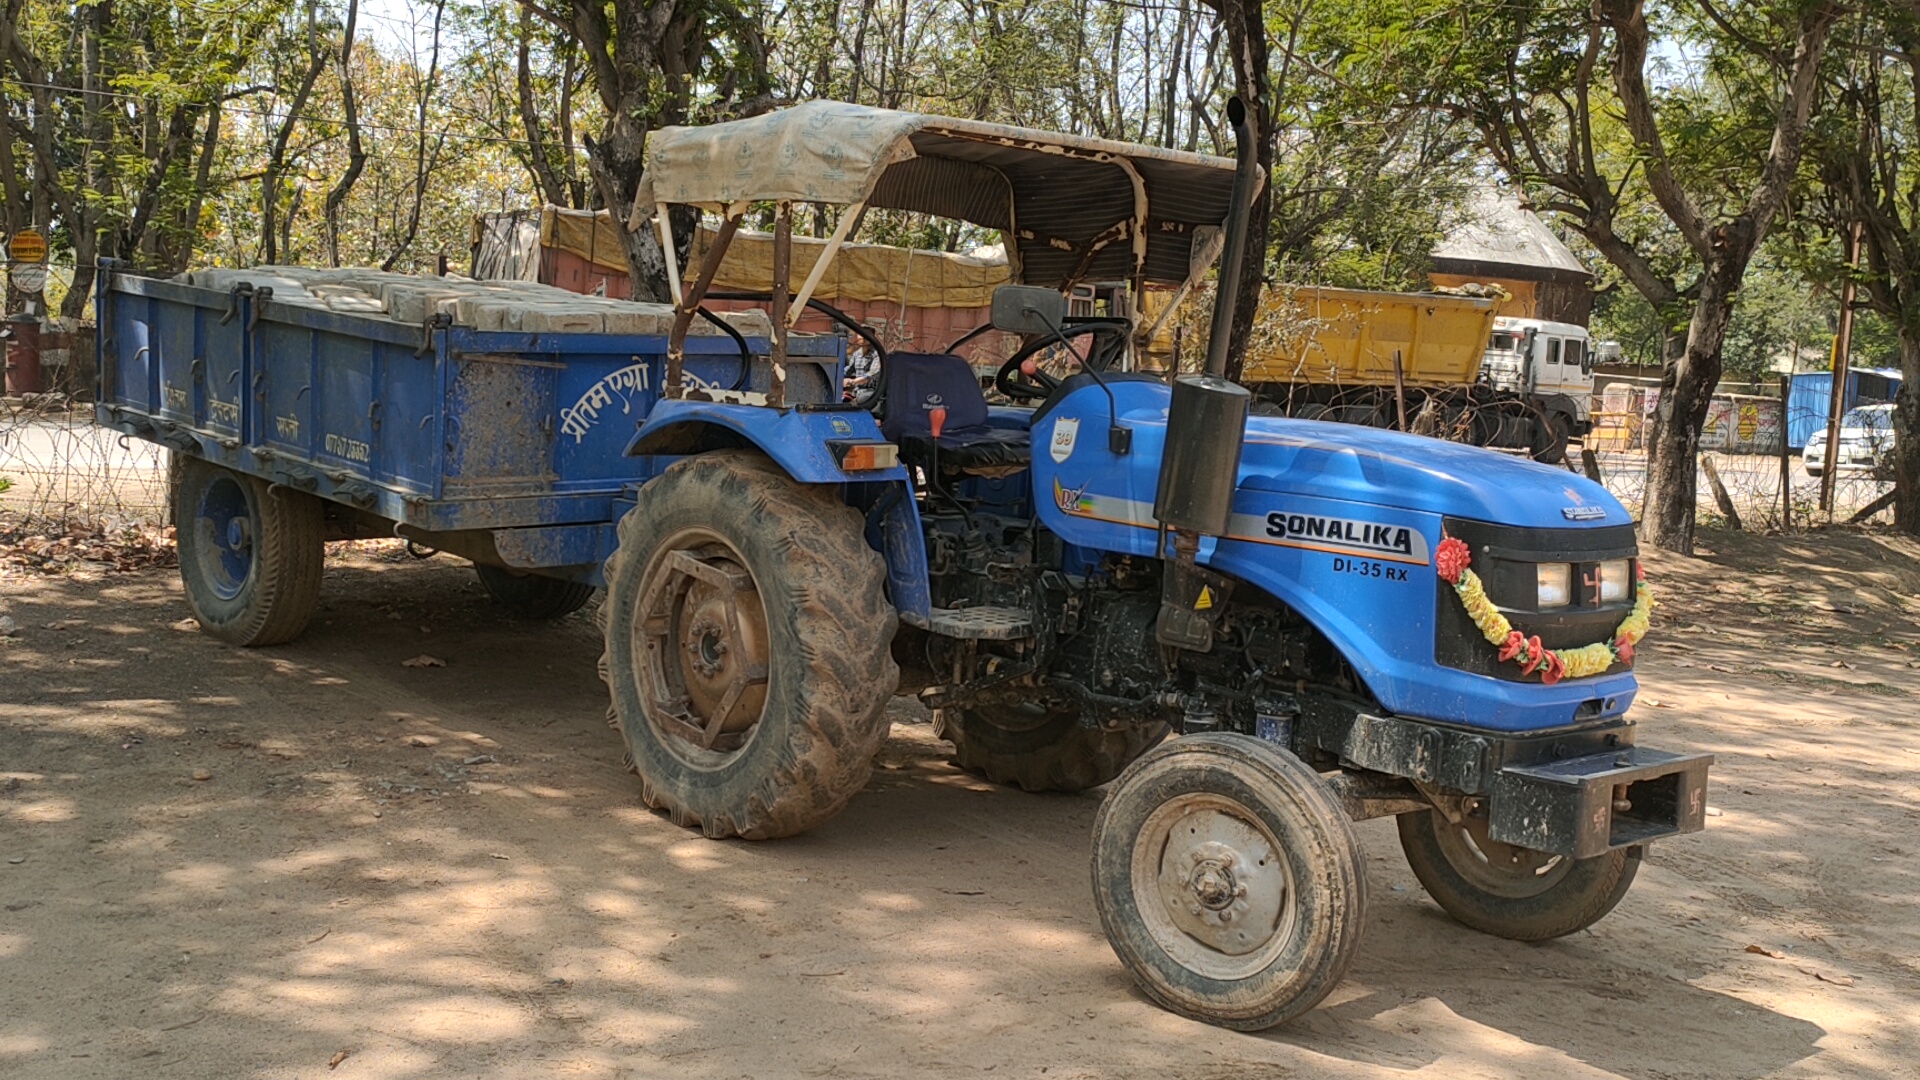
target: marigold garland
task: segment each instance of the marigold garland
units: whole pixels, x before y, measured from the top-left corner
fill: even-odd
[[[1499,660],[1519,662],[1524,675],[1538,672],[1544,685],[1554,685],[1563,678],[1581,678],[1601,674],[1615,663],[1631,662],[1636,645],[1649,630],[1653,596],[1641,570],[1637,576],[1635,605],[1616,629],[1613,639],[1575,649],[1557,651],[1545,648],[1537,635],[1529,637],[1514,629],[1487,595],[1480,579],[1471,569],[1470,547],[1458,538],[1446,536],[1436,551],[1435,566],[1440,577],[1454,587],[1467,613],[1489,644],[1499,648]]]

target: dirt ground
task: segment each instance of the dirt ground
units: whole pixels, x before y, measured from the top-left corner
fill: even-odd
[[[919,1077],[1687,1078],[1920,1077],[1920,546],[1839,530],[1783,541],[1710,534],[1703,559],[1650,561],[1664,603],[1642,657],[1642,743],[1717,753],[1707,832],[1657,845],[1621,908],[1590,931],[1538,947],[1493,940],[1453,924],[1420,892],[1385,821],[1361,826],[1373,892],[1367,934],[1350,977],[1322,1008],[1284,1030],[1246,1036],[1190,1023],[1147,1004],[1106,945],[1089,897],[1087,839],[1100,794],[1049,798],[990,787],[952,768],[918,705],[903,699],[872,785],[843,815],[812,835],[776,843],[707,842],[642,809],[607,727],[589,616],[529,625],[496,615],[464,565],[359,546],[331,559],[321,615],[302,641],[246,652],[178,627],[188,612],[171,572],[19,574],[0,579],[0,609],[18,628],[0,642],[0,1074],[10,1078]]]

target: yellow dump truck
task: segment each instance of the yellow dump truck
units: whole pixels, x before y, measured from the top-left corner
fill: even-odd
[[[1392,428],[1401,426],[1403,404],[1406,429],[1479,445],[1525,450],[1541,460],[1561,461],[1569,437],[1585,433],[1592,382],[1586,331],[1575,325],[1496,317],[1497,299],[1437,293],[1403,293],[1308,287],[1271,289],[1263,300],[1243,369],[1243,380],[1270,409],[1292,415]]]

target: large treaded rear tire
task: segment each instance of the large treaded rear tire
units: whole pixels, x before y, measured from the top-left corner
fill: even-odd
[[[484,564],[475,564],[474,568],[480,582],[494,602],[518,618],[542,620],[559,618],[578,610],[590,601],[593,593],[592,585],[533,574],[517,574],[502,568]]]
[[[831,818],[863,787],[890,725],[884,712],[899,678],[890,648],[898,617],[884,595],[885,563],[865,542],[862,515],[836,499],[834,488],[798,484],[764,457],[749,451],[718,451],[684,459],[641,489],[637,506],[620,521],[618,548],[606,566],[607,596],[598,613],[607,643],[600,670],[610,688],[610,723],[623,733],[646,804],[711,837],[776,838],[804,832]],[[696,549],[708,561],[701,573],[746,574],[752,587],[735,593],[740,607],[765,613],[739,641],[765,649],[764,703],[744,730],[727,732],[743,744],[721,751],[704,748],[685,736],[668,711],[655,705],[663,671],[700,662],[659,647],[658,617],[646,618],[646,605],[679,596],[702,585],[661,585],[700,576],[670,576]],[[720,670],[749,651],[738,644],[706,660]],[[691,610],[671,616],[698,632],[702,624]],[[736,703],[709,709],[724,721],[735,715]]]
[[[1582,860],[1553,860],[1526,851],[1524,865],[1503,867],[1501,857],[1507,846],[1475,838],[1467,827],[1450,824],[1437,810],[1398,815],[1398,832],[1406,859],[1428,894],[1454,919],[1475,930],[1515,941],[1539,942],[1571,934],[1597,923],[1621,901],[1635,878],[1640,860],[1621,850]]]
[[[190,608],[206,634],[231,644],[249,647],[282,644],[303,633],[317,605],[324,560],[324,510],[318,498],[233,471],[198,458],[179,455],[174,472],[173,507],[181,576]]]
[[[963,708],[943,708],[934,712],[934,734],[955,744],[954,763],[989,780],[1033,792],[1079,792],[1104,784],[1118,776],[1135,760],[1166,737],[1167,725],[1130,726],[1113,732],[1085,727],[1072,709],[1048,709],[1037,704]]]

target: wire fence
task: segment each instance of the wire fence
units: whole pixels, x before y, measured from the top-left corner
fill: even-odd
[[[62,529],[111,529],[124,525],[159,525],[167,506],[169,451],[152,443],[131,439],[94,424],[92,405],[76,404],[60,395],[47,394],[27,398],[0,398],[0,476],[9,482],[0,506],[11,512]]]
[[[127,570],[172,564],[175,554],[168,518],[168,452],[159,446],[127,438],[94,424],[92,408],[58,393],[0,399],[0,578],[9,573],[63,573]]]
[[[1779,456],[1704,452],[1696,478],[1698,519],[1705,524],[1729,524],[1715,497],[1709,470],[1717,476],[1743,529],[1776,532],[1849,521],[1857,514],[1870,507],[1891,491],[1892,483],[1866,474],[1842,473],[1835,475],[1832,512],[1820,510],[1821,477],[1807,473],[1798,455],[1789,455],[1784,476]],[[1640,515],[1647,485],[1647,454],[1638,450],[1602,450],[1593,453],[1602,484],[1636,516]],[[1891,524],[1893,509],[1889,506],[1862,520]],[[1569,456],[1569,468],[1583,468],[1578,452]]]
[[[0,511],[8,520],[6,532],[18,536],[23,529],[43,535],[112,536],[164,530],[168,513],[168,450],[94,425],[91,406],[75,402],[60,393],[0,399]],[[1753,531],[1781,531],[1847,521],[1889,493],[1891,482],[1866,475],[1843,473],[1836,476],[1833,512],[1819,510],[1821,478],[1808,474],[1797,455],[1789,456],[1784,476],[1779,456],[1705,452],[1698,482],[1700,520],[1708,524],[1724,524],[1704,462],[1709,459],[1742,526]],[[1585,456],[1590,456],[1605,487],[1638,517],[1647,485],[1647,454],[1639,449],[1597,449],[1584,456],[1577,446],[1568,453],[1568,470],[1583,471]],[[1890,523],[1890,507],[1867,519]]]

